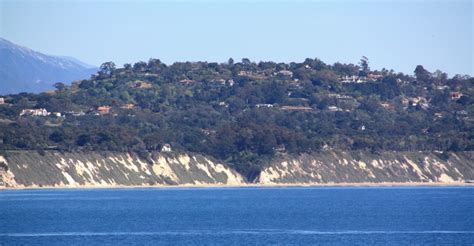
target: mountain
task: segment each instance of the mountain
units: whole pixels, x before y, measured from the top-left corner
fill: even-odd
[[[67,84],[74,80],[89,78],[91,74],[96,72],[97,68],[81,62],[74,58],[68,57],[52,56],[43,54],[15,44],[0,37],[0,94],[4,95],[8,94],[24,92],[42,92],[53,89],[53,83],[60,82]]]

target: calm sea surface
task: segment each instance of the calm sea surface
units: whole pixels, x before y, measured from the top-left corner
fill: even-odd
[[[105,189],[83,190],[16,190],[0,191],[0,245],[154,245],[158,244],[181,245],[465,245],[474,245],[474,187],[381,187],[361,188],[339,187],[319,187],[315,188],[188,188],[160,189]]]

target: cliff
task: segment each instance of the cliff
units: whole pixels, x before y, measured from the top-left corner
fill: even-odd
[[[419,152],[385,152],[378,154],[373,154],[365,152],[343,152],[329,151],[312,154],[305,154],[298,156],[283,155],[275,159],[264,169],[256,180],[257,183],[266,184],[299,183],[317,184],[322,183],[371,183],[394,182],[400,183],[421,182],[436,182],[440,183],[463,182],[474,179],[474,152],[449,152],[441,153]]]
[[[47,151],[42,155],[35,151],[8,151],[5,156],[0,156],[0,188],[47,187],[101,187],[134,186],[205,185],[236,185],[259,184],[265,185],[280,184],[322,184],[345,183],[444,183],[463,182],[474,179],[474,152],[438,153],[412,152],[386,152],[378,154],[363,152],[351,152],[331,151],[295,156],[280,154],[270,161],[255,180],[249,182],[229,166],[199,154],[183,153],[153,153],[147,158],[141,158],[133,153],[106,152],[66,153]]]
[[[0,172],[0,180],[4,187],[92,187],[171,185],[239,185],[245,182],[242,176],[227,166],[200,155],[195,155],[171,153],[152,153],[151,158],[143,159],[134,154],[109,152],[68,153],[52,152],[48,151],[41,155],[34,151],[20,151],[16,152],[8,152],[5,157],[0,157],[0,161],[6,164]]]

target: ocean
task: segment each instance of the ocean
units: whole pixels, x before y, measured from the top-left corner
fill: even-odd
[[[144,188],[122,189],[64,189],[8,190],[0,191],[0,245],[474,245],[474,187],[287,187],[265,188],[250,187],[246,188]]]

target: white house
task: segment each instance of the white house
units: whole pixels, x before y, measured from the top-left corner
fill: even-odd
[[[228,79],[226,83],[228,84],[228,86],[232,86],[236,83],[232,80],[234,79],[229,79],[229,81]]]
[[[347,76],[347,75],[343,77],[339,80],[343,83],[353,83],[357,82],[358,76]]]
[[[332,112],[342,111],[342,109],[336,106],[328,106],[328,110]]]
[[[50,115],[50,111],[49,113],[46,109],[43,108],[39,108],[41,109],[23,109],[20,114],[20,116],[46,116]]]
[[[353,75],[354,76],[347,76],[347,75],[345,76],[340,78],[340,82],[345,83],[363,83],[367,82],[367,81],[366,77],[361,77]]]
[[[161,149],[161,152],[171,152],[172,150],[170,144],[164,144]]]
[[[255,106],[258,108],[265,108],[263,107],[270,108],[275,106],[272,104],[256,104]]]
[[[291,77],[293,76],[293,72],[288,70],[282,70],[278,72],[278,75],[284,76]]]

